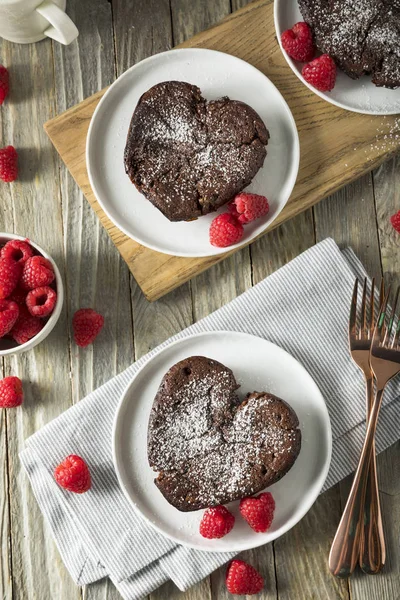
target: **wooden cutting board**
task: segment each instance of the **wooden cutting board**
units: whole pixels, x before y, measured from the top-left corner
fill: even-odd
[[[196,36],[179,47],[200,47],[218,50],[234,55],[249,62],[268,76],[282,93],[291,108],[299,131],[301,150],[300,170],[294,190],[288,203],[271,227],[276,226],[305,210],[326,196],[377,166],[400,148],[400,119],[392,116],[385,117],[355,114],[335,107],[324,101],[305,87],[291,71],[281,52],[275,36],[272,0],[261,0],[238,11],[216,26]],[[148,300],[154,301],[232,253],[216,257],[198,258],[182,258],[159,253],[142,246],[122,233],[106,216],[96,200],[88,180],[85,159],[85,148],[88,126],[95,108],[105,91],[103,90],[46,123],[45,130],[71,173],[112,239]]]

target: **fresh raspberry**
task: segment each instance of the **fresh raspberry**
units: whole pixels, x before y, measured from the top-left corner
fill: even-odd
[[[22,265],[33,255],[33,249],[30,244],[24,241],[18,240],[9,240],[1,250],[0,254],[1,258],[7,258]]]
[[[238,220],[243,224],[245,224],[255,220],[265,215],[269,212],[269,204],[266,197],[256,194],[243,192],[237,195],[236,195],[234,199],[228,206],[231,212],[236,215]]]
[[[266,532],[270,527],[273,520],[275,507],[275,503],[271,493],[268,492],[259,494],[258,496],[245,498],[240,501],[240,513],[254,531],[259,532]]]
[[[24,289],[18,284],[16,288],[14,290],[9,298],[9,299],[14,301],[15,302],[20,306],[26,306],[26,304],[27,290]]]
[[[220,247],[226,247],[238,243],[241,239],[243,235],[243,225],[237,220],[235,216],[229,213],[223,213],[214,218],[210,226],[209,236],[210,238],[210,242],[213,246]]]
[[[230,594],[245,595],[251,595],[259,593],[264,588],[264,580],[258,571],[252,566],[241,560],[235,559],[229,564],[226,575],[226,585],[227,589]]]
[[[17,321],[19,314],[19,307],[16,302],[12,301],[8,299],[2,299],[0,302],[0,339],[9,332]]]
[[[17,159],[18,157],[17,152],[13,146],[9,146],[0,149],[0,179],[5,182],[12,182],[17,179],[18,174]]]
[[[54,475],[56,481],[60,486],[69,491],[80,494],[89,490],[91,486],[91,478],[88,466],[82,458],[76,455],[70,455],[64,459],[64,461],[55,468]]]
[[[10,376],[0,380],[0,408],[9,408],[16,407],[22,404],[23,400],[23,392],[22,383],[19,378],[14,376]]]
[[[300,22],[295,24],[292,29],[289,29],[283,32],[281,36],[281,40],[282,46],[289,56],[295,60],[302,62],[308,62],[314,57],[315,51],[311,29],[307,23],[304,22]]]
[[[42,256],[33,256],[28,258],[23,267],[21,282],[22,287],[29,290],[50,285],[55,278],[53,267],[50,261]]]
[[[0,105],[2,105],[9,92],[9,73],[7,69],[2,65],[0,65]]]
[[[400,209],[397,213],[391,216],[390,220],[393,227],[399,234],[400,232]]]
[[[44,322],[39,318],[31,315],[25,306],[21,306],[19,316],[15,324],[10,333],[13,338],[17,343],[21,345],[25,343],[31,339],[39,333],[44,326]]]
[[[74,339],[77,345],[81,347],[85,347],[93,342],[101,330],[104,324],[104,317],[96,312],[92,309],[88,308],[89,309],[79,309],[74,315],[72,323],[74,334]]]
[[[302,70],[302,75],[307,82],[320,91],[330,91],[334,88],[336,80],[336,71],[337,73],[336,65],[332,58],[328,54],[324,54],[321,56],[316,58],[312,61],[304,66]]]
[[[205,538],[211,539],[218,538],[222,538],[230,532],[234,526],[235,518],[223,505],[207,509],[204,514],[201,521],[199,530],[201,535]]]
[[[0,258],[0,299],[8,298],[13,291],[16,287],[18,283],[19,279],[21,275],[21,266],[13,260],[6,258]]]
[[[31,315],[38,317],[45,317],[52,313],[56,304],[57,296],[56,291],[47,286],[44,286],[30,291],[26,298],[26,305]]]

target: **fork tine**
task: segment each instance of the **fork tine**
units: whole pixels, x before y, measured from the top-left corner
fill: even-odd
[[[382,304],[380,310],[377,323],[375,328],[374,333],[372,344],[376,344],[376,340],[383,344],[385,336],[385,320],[388,301],[390,295],[391,287],[389,284],[386,295]]]
[[[358,279],[356,279],[353,291],[350,313],[349,322],[349,334],[350,338],[355,338],[356,334],[356,324],[357,308],[358,286]]]
[[[372,278],[371,282],[370,303],[370,308],[369,315],[370,319],[369,338],[371,339],[372,337],[375,324],[375,278]]]
[[[367,282],[367,278],[364,278],[363,288],[362,295],[361,314],[360,321],[360,340],[362,337],[366,332],[366,321],[367,317],[366,304]]]

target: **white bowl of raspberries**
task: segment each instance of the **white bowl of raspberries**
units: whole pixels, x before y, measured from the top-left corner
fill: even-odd
[[[7,233],[0,233],[0,356],[22,353],[33,348],[47,337],[54,327],[60,315],[63,303],[63,286],[59,270],[55,262],[43,249],[33,242],[23,237]]]

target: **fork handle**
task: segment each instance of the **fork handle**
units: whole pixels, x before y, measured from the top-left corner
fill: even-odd
[[[360,566],[363,571],[368,574],[376,574],[382,569],[385,563],[385,543],[381,512],[377,476],[375,441],[372,446],[371,455],[365,493],[365,500],[360,538]],[[369,418],[371,408],[373,392],[373,379],[372,376],[367,379],[367,418]]]
[[[376,574],[381,571],[385,563],[386,552],[379,496],[376,466],[375,443],[373,443],[369,472],[366,486],[364,512],[362,523],[362,527],[360,543],[360,566],[363,571],[368,574]]]
[[[329,557],[329,568],[332,574],[339,577],[348,577],[353,571],[359,559],[360,543],[366,488],[370,466],[370,462],[379,411],[382,399],[383,389],[378,389],[372,406],[366,434],[360,458],[348,499],[332,545]]]

